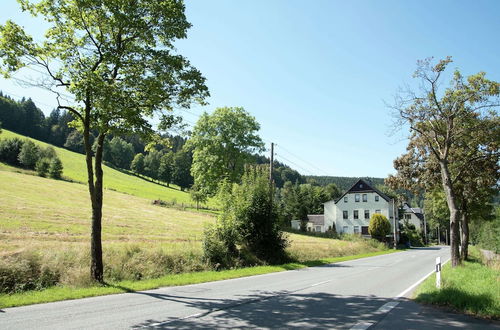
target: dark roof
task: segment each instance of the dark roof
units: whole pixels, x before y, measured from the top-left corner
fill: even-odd
[[[324,225],[324,215],[307,215],[309,222],[310,222],[315,225]]]
[[[418,218],[422,220],[423,218],[423,210],[420,208],[411,208],[411,207],[406,201],[403,205],[403,209],[405,213],[414,213]]]
[[[338,199],[334,202],[336,203],[342,199],[347,193],[357,192],[361,193],[362,192],[375,192],[388,202],[392,199],[376,188],[366,181],[362,179],[360,179],[349,189]]]

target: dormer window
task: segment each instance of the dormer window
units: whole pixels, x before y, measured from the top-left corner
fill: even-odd
[[[361,183],[359,186],[359,188],[363,188],[363,184]]]

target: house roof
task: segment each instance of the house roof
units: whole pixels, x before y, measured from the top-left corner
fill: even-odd
[[[418,218],[422,220],[423,218],[423,210],[420,208],[411,208],[411,207],[406,201],[403,205],[403,209],[405,213],[414,213]]]
[[[310,222],[315,225],[324,225],[324,215],[307,215],[309,222]]]
[[[336,203],[342,199],[347,193],[357,192],[361,193],[362,192],[375,192],[388,202],[392,199],[378,189],[374,187],[366,181],[362,179],[360,179],[338,199],[334,202]]]

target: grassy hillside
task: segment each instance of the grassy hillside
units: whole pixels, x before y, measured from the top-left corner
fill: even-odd
[[[167,187],[153,183],[143,179],[114,169],[107,166],[103,166],[104,176],[104,188],[110,189],[140,197],[146,198],[151,200],[158,199],[169,201],[176,201],[177,203],[194,204],[188,193],[180,191],[177,186]],[[86,183],[87,179],[85,160],[85,156],[62,148],[54,147],[59,157],[63,163],[64,169],[63,176],[71,180],[79,182]],[[23,136],[4,129],[0,135],[0,139],[17,137],[23,139],[29,139],[42,146],[48,146],[49,144]],[[7,169],[4,165],[3,170]]]

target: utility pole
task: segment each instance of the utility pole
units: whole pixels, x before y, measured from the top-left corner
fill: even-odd
[[[396,210],[396,199],[393,199],[393,211],[394,229],[394,249],[397,249],[397,227]]]
[[[272,214],[273,198],[274,187],[273,186],[273,173],[274,153],[274,144],[275,143],[271,142],[270,155],[270,168],[269,175],[270,195],[270,215]]]

